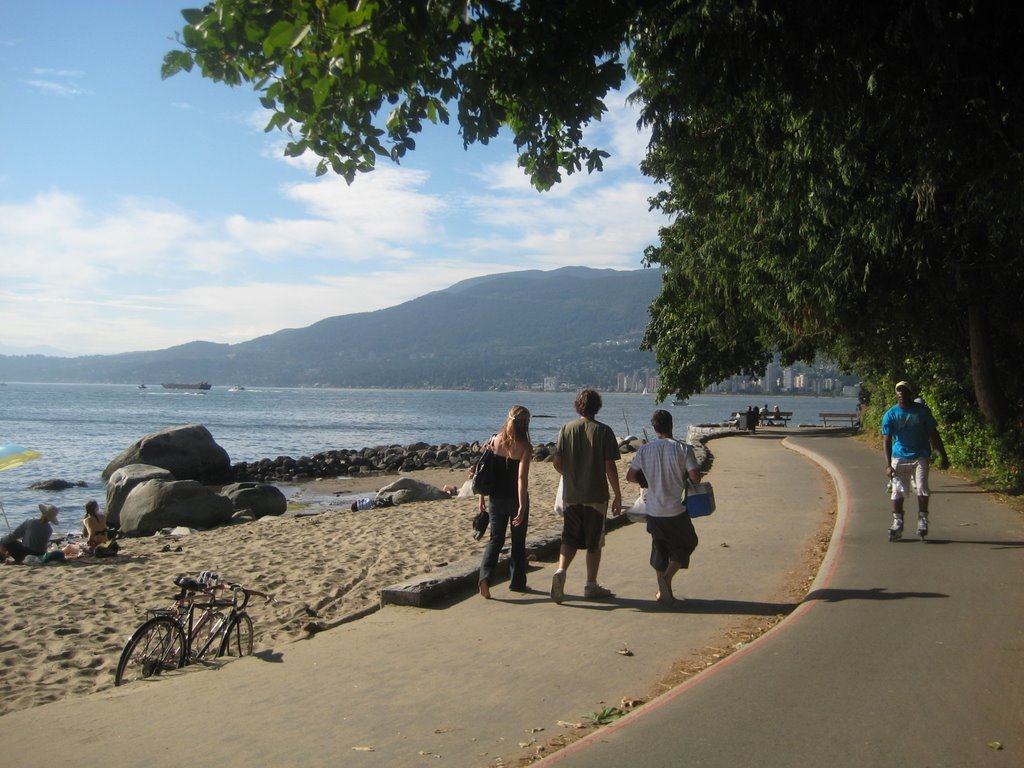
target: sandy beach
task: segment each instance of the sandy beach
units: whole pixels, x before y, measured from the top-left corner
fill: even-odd
[[[0,625],[4,628],[0,644],[0,715],[112,687],[115,667],[126,639],[145,617],[145,609],[165,607],[176,592],[173,577],[214,569],[223,579],[275,594],[275,605],[251,604],[257,651],[275,648],[338,624],[343,618],[377,605],[380,589],[454,562],[481,557],[484,543],[472,539],[471,521],[478,505],[475,499],[449,499],[355,512],[339,507],[333,493],[371,494],[398,476],[379,476],[368,478],[320,481],[302,487],[296,497],[302,509],[299,515],[271,518],[173,538],[162,536],[122,540],[122,554],[112,559],[81,558],[64,564],[0,566]],[[558,476],[550,462],[531,464],[531,533],[561,527],[552,507]],[[462,485],[464,470],[424,470],[410,475],[434,485]],[[74,520],[81,510],[67,508],[60,510],[63,522]]]

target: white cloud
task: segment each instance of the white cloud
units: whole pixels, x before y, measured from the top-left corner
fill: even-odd
[[[231,238],[250,252],[270,258],[287,258],[302,254],[314,258],[345,262],[359,262],[384,258],[408,258],[410,246],[420,247],[439,238],[436,219],[447,207],[441,198],[420,191],[429,177],[426,173],[385,167],[362,177],[350,186],[337,176],[326,176],[314,181],[287,185],[282,191],[285,197],[300,203],[309,214],[309,218],[258,220],[233,215],[227,222],[227,231]]]
[[[219,250],[206,242],[203,226],[165,202],[125,199],[107,213],[98,214],[90,210],[83,200],[58,190],[36,196],[28,203],[0,205],[0,276],[37,283],[58,283],[70,292],[86,292],[118,275],[141,275],[153,278],[181,268],[203,272],[217,271],[218,261],[214,256]]]
[[[0,342],[22,346],[48,345],[85,354],[164,348],[196,339],[235,343],[290,327],[303,327],[326,317],[389,307],[471,277],[514,270],[582,265],[637,269],[644,246],[653,241],[662,220],[646,208],[654,187],[625,164],[596,175],[576,174],[548,193],[538,193],[516,165],[514,156],[499,146],[488,148],[505,158],[484,168],[479,182],[458,183],[460,170],[446,169],[442,180],[452,191],[436,193],[432,172],[383,163],[372,173],[359,176],[351,187],[335,175],[314,178],[315,157],[283,158],[301,180],[278,187],[284,208],[299,213],[261,218],[242,211],[216,220],[166,200],[126,197],[109,206],[106,201],[76,196],[56,189],[26,201],[0,205],[0,330]],[[636,121],[625,113],[605,124],[618,146],[637,146],[624,127]],[[270,134],[278,154],[284,137]]]
[[[76,70],[55,69],[47,68],[34,68],[31,73],[35,76],[23,81],[33,89],[63,97],[85,95],[90,95],[92,92],[79,86],[75,81],[84,77],[86,73]]]
[[[33,74],[45,76],[69,79],[75,79],[83,77],[86,74],[80,70],[41,68],[37,67],[32,70]]]

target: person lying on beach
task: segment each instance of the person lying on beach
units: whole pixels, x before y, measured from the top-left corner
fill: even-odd
[[[379,507],[388,507],[393,505],[390,499],[383,499],[379,500],[375,498],[362,497],[353,501],[351,505],[351,511],[363,511]]]
[[[389,501],[393,504],[399,504],[418,501],[432,501],[450,498],[458,493],[458,489],[448,485],[443,489],[438,488],[426,482],[409,477],[402,477],[379,490],[376,497],[377,506],[382,506],[382,501]]]
[[[0,540],[0,562],[6,562],[9,556],[17,563],[23,563],[28,555],[40,558],[46,553],[53,530],[52,526],[58,522],[58,507],[50,504],[39,504],[40,514],[39,518],[22,522],[9,534]]]

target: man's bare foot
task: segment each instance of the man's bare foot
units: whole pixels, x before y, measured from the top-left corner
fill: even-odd
[[[479,589],[480,595],[486,599],[490,599],[491,598],[488,581],[482,579],[479,583]]]
[[[665,577],[663,573],[657,573],[657,581],[659,589],[656,598],[661,604],[669,604],[673,603],[675,599],[672,591],[670,582]]]

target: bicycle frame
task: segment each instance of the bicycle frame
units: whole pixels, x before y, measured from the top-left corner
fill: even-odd
[[[236,583],[217,583],[216,574],[212,574],[212,582],[205,572],[198,580],[182,576],[174,580],[181,590],[168,608],[147,610],[149,617],[130,637],[123,651],[115,673],[115,685],[120,685],[125,677],[129,680],[150,677],[164,671],[222,656],[244,656],[252,653],[253,623],[245,609],[253,595],[264,597],[268,603],[273,602],[272,595],[243,587]],[[230,590],[230,597],[218,597],[216,592]]]
[[[251,594],[262,594],[236,585],[220,585],[199,590],[188,591],[184,586],[170,609],[150,609],[149,613],[156,615],[168,615],[178,623],[184,633],[186,648],[186,665],[204,658],[211,649],[214,656],[218,655],[227,629],[244,610],[248,604]],[[231,589],[231,598],[217,598],[213,591],[217,589]]]

